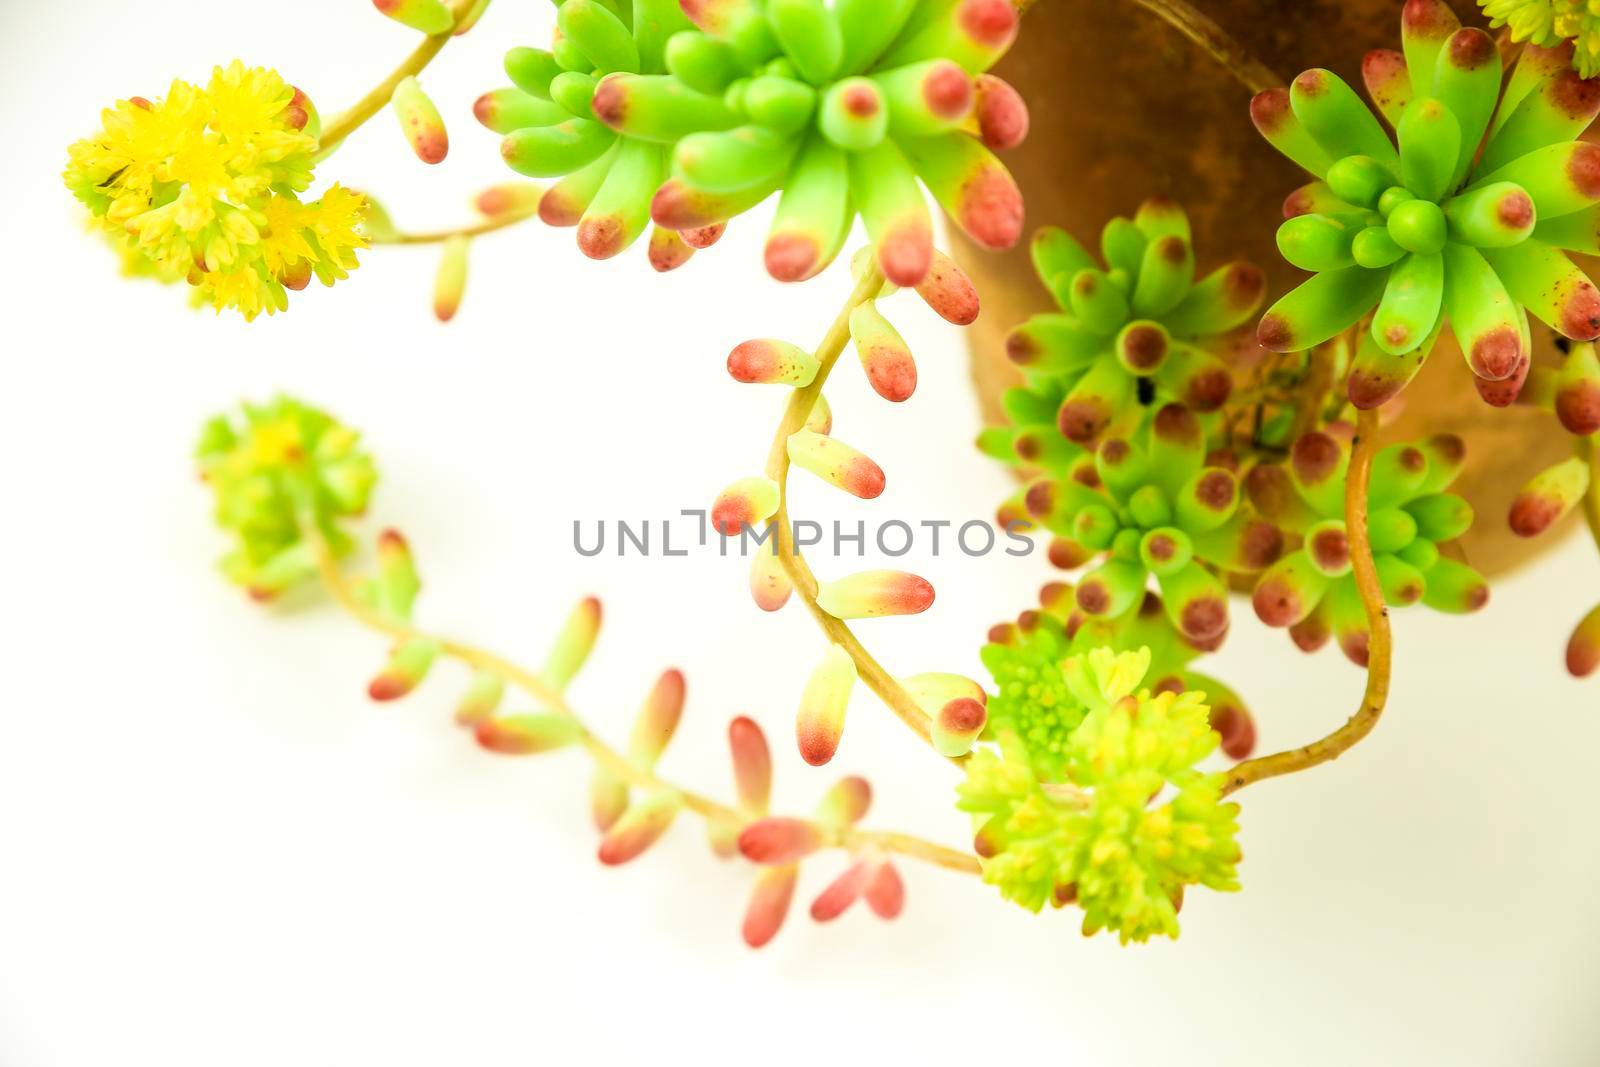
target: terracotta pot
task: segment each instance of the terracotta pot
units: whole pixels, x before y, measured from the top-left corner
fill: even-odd
[[[1284,196],[1308,179],[1260,139],[1248,117],[1249,93],[1216,61],[1155,15],[1124,0],[1083,3],[1041,0],[1026,17],[1018,43],[996,70],[1029,100],[1034,124],[1026,145],[1006,156],[1027,198],[1030,227],[1055,222],[1092,245],[1109,217],[1131,213],[1145,197],[1162,193],[1181,201],[1191,216],[1201,272],[1235,258],[1249,258],[1268,272],[1271,298],[1305,277],[1280,259],[1274,239]],[[1480,518],[1462,545],[1471,562],[1487,573],[1503,572],[1555,543],[1556,534],[1525,542],[1509,532],[1505,517],[1512,498],[1533,473],[1569,455],[1570,441],[1553,418],[1528,409],[1492,410],[1480,400],[1454,342],[1443,340],[1405,396],[1405,411],[1388,433],[1391,439],[1454,431],[1467,440],[1470,464],[1455,488],[1474,504]],[[1312,65],[1332,68],[1360,89],[1360,58],[1375,47],[1398,47],[1400,0],[1193,0],[1223,29],[1285,79]],[[1014,324],[1052,304],[1032,272],[1025,245],[1001,257],[968,248],[960,256],[984,296],[984,313],[972,329],[975,380],[987,420],[1001,423],[997,397],[1019,379],[1003,353],[1003,337]],[[1464,22],[1482,24],[1475,3],[1453,0]],[[1551,358],[1551,337],[1536,326],[1536,358]]]

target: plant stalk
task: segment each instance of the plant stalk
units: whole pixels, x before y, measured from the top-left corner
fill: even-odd
[[[1281,77],[1251,54],[1213,20],[1185,0],[1130,0],[1137,6],[1144,8],[1170,24],[1191,41],[1208,53],[1253,94],[1285,85]]]
[[[1303,747],[1245,761],[1228,772],[1222,793],[1226,796],[1256,781],[1301,771],[1337,758],[1365,738],[1376,726],[1386,706],[1390,690],[1393,648],[1390,623],[1372,554],[1367,521],[1367,496],[1378,431],[1378,414],[1375,409],[1360,411],[1346,485],[1345,522],[1354,577],[1370,628],[1366,687],[1360,706],[1342,727],[1327,736]]]
[[[877,296],[885,280],[875,262],[869,266],[815,352],[820,367],[811,383],[794,391],[772,443],[766,473],[779,486],[780,505],[772,520],[776,525],[776,545],[781,564],[790,577],[796,591],[828,639],[845,650],[854,663],[859,677],[906,726],[931,745],[931,718],[865,648],[846,623],[825,612],[817,602],[818,583],[808,564],[796,553],[788,511],[787,484],[790,462],[787,447],[788,438],[803,427],[822,391],[833,368],[850,339],[850,317],[855,308]]]
[[[401,246],[442,243],[457,237],[474,238],[508,228],[537,217],[537,209],[507,212],[468,226],[445,230],[414,233],[399,232],[395,236],[385,239],[371,238],[372,245]]]

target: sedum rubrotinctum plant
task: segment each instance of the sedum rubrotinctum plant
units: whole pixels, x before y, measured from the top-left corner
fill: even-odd
[[[932,266],[933,230],[919,178],[965,231],[986,248],[1008,248],[1021,233],[1021,194],[987,146],[1012,148],[1026,132],[1026,109],[1002,81],[982,75],[1011,45],[1019,18],[1011,0],[838,0],[830,5],[818,0],[643,0],[614,7],[600,0],[560,0],[552,49],[516,48],[506,55],[505,70],[516,86],[480,100],[480,119],[506,136],[501,152],[510,168],[530,177],[559,178],[540,208],[551,225],[578,225],[578,247],[592,258],[607,258],[627,248],[654,219],[653,262],[669,262],[715,240],[728,220],[782,191],[765,250],[766,269],[778,280],[799,281],[816,275],[839,254],[859,213],[872,237],[883,272],[896,285],[916,285]]]
[[[720,800],[666,777],[659,764],[688,701],[682,673],[660,674],[621,744],[581,718],[565,694],[599,638],[600,601],[580,602],[534,667],[419,625],[421,584],[410,545],[393,529],[369,539],[354,527],[372,503],[377,471],[358,433],[308,403],[283,396],[207,422],[196,455],[228,544],[222,574],[261,602],[315,587],[388,643],[366,693],[387,703],[453,673],[455,720],[489,754],[517,758],[570,749],[591,759],[590,804],[602,864],[633,861],[688,815],[702,820],[712,852],[753,866],[742,937],[760,947],[778,933],[805,873],[841,852],[809,910],[824,923],[859,901],[883,919],[902,911],[906,859],[978,876],[1025,909],[1080,909],[1083,931],[1134,941],[1176,934],[1187,888],[1238,889],[1237,790],[1334,759],[1371,732],[1386,706],[1394,653],[1389,607],[1468,613],[1485,607],[1489,588],[1459,547],[1474,509],[1449,489],[1469,459],[1459,437],[1378,443],[1383,420],[1442,336],[1456,337],[1486,401],[1543,408],[1573,437],[1574,454],[1524,487],[1508,517],[1515,533],[1533,537],[1581,507],[1600,542],[1600,294],[1568,253],[1600,255],[1600,159],[1582,136],[1600,108],[1595,15],[1579,0],[1483,4],[1499,42],[1436,0],[1400,3],[1401,49],[1371,53],[1362,70],[1377,116],[1329,69],[1274,86],[1263,63],[1232,58],[1260,132],[1317,180],[1288,196],[1278,245],[1311,279],[1273,295],[1260,268],[1195,244],[1182,206],[1157,197],[1106,223],[1093,250],[1056,226],[1036,230],[1032,261],[1057,310],[1014,325],[1006,349],[1021,378],[978,445],[1020,474],[998,517],[1009,530],[1048,537],[1051,564],[1076,576],[1046,582],[1035,607],[992,627],[980,655],[989,685],[954,671],[893,674],[860,641],[853,622],[925,612],[936,593],[924,577],[890,569],[819,578],[797,551],[787,501],[793,467],[863,500],[882,494],[888,475],[859,445],[836,437],[824,387],[850,347],[871,390],[897,405],[917,389],[917,361],[885,311],[905,288],[955,326],[978,319],[981,294],[936,239],[924,189],[981,249],[1006,249],[1022,237],[1022,196],[995,154],[1023,141],[1029,115],[1018,94],[990,71],[1025,25],[1013,0],[556,0],[546,47],[517,42],[504,59],[512,86],[486,92],[471,109],[524,180],[480,192],[477,221],[435,233],[401,231],[372,195],[315,183],[313,168],[386,106],[420,162],[439,163],[451,148],[444,118],[419,81],[451,38],[479,24],[489,0],[373,0],[376,9],[423,38],[368,96],[327,120],[278,73],[236,62],[157,97],[124,98],[70,151],[65,181],[132,274],[190,284],[197,303],[254,317],[288,309],[288,292],[346,278],[368,245],[441,245],[434,311],[444,321],[460,310],[472,240],[532,220],[575,228],[582,253],[605,260],[645,235],[653,267],[673,270],[769,200],[764,266],[779,281],[809,280],[848,250],[852,292],[817,344],[762,337],[733,346],[725,366],[735,381],[782,389],[787,400],[764,467],[746,466],[710,506],[722,536],[763,535],[747,578],[759,610],[804,604],[825,642],[794,707],[794,749],[812,767],[834,759],[859,684],[960,773],[953,806],[972,822],[968,848],[862,827],[872,790],[853,775],[830,786],[810,816],[769,810],[774,753],[753,717],[731,719],[732,799]],[[1308,652],[1334,640],[1367,677],[1358,711],[1325,738],[1257,757],[1258,720],[1231,685],[1194,667],[1233,631],[1236,594]],[[1196,8],[1142,0],[1135,5],[1211,42],[1214,55],[1246,56]],[[1600,607],[1573,631],[1566,663],[1575,676],[1600,669]],[[1537,360],[1530,314],[1562,335],[1559,361]],[[869,241],[847,249],[858,217]]]
[[[1586,342],[1600,335],[1600,292],[1565,252],[1594,246],[1600,189],[1600,147],[1577,139],[1600,111],[1600,90],[1570,68],[1570,48],[1526,48],[1502,86],[1502,58],[1493,38],[1481,28],[1462,28],[1446,4],[1407,3],[1402,28],[1404,50],[1372,52],[1363,64],[1364,78],[1379,113],[1397,132],[1398,149],[1375,115],[1334,72],[1317,68],[1298,75],[1290,89],[1265,90],[1252,100],[1252,118],[1272,145],[1320,180],[1293,194],[1277,242],[1287,261],[1316,275],[1272,306],[1257,333],[1264,347],[1282,352],[1306,349],[1366,320],[1347,383],[1352,404],[1371,409],[1393,398],[1415,375],[1448,322],[1486,401],[1502,407],[1514,402],[1531,368],[1530,313],[1567,338]]]

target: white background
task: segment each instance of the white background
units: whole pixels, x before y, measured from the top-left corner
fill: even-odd
[[[361,692],[383,648],[328,608],[260,610],[216,578],[211,563],[222,547],[188,458],[198,424],[238,400],[290,389],[365,429],[386,475],[372,517],[411,535],[426,578],[425,622],[536,659],[573,599],[593,591],[606,599],[606,634],[573,699],[617,737],[658,669],[677,664],[690,676],[690,711],[663,771],[721,796],[729,792],[723,729],[733,713],[753,713],[776,739],[779,807],[803,811],[840,772],[867,772],[878,789],[870,822],[961,844],[967,830],[950,806],[954,779],[867,695],[858,695],[836,766],[815,772],[792,756],[789,717],[820,640],[799,610],[762,618],[747,601],[742,566],[714,558],[580,561],[569,546],[573,518],[657,516],[700,505],[761,462],[782,396],[730,383],[721,364],[732,343],[765,334],[813,344],[848,285],[838,270],[798,290],[770,283],[760,271],[761,211],[677,275],[654,277],[639,250],[606,265],[581,260],[568,234],[530,226],[481,242],[460,320],[442,328],[428,314],[432,251],[376,251],[339,290],[302,293],[289,315],[253,324],[187,312],[182,293],[118,281],[110,254],[81,233],[57,177],[68,141],[93,129],[100,106],[234,58],[277,66],[331,114],[380,76],[415,40],[358,1],[3,4],[5,386],[0,392],[5,690],[0,742],[0,1066],[516,1065],[676,1058],[747,1063],[889,1056],[923,1063],[1006,1056],[1066,1063],[1594,1063],[1600,1052],[1594,754],[1600,746],[1600,688],[1565,678],[1559,654],[1569,628],[1600,592],[1600,565],[1577,539],[1497,591],[1488,612],[1469,620],[1402,612],[1392,711],[1371,739],[1337,765],[1244,792],[1242,894],[1190,893],[1182,941],[1129,949],[1079,936],[1072,914],[1029,917],[972,879],[907,863],[908,912],[886,925],[859,909],[821,929],[803,907],[840,866],[836,855],[808,863],[795,917],[774,945],[754,954],[736,936],[749,870],[713,860],[688,819],[639,863],[611,871],[593,862],[581,759],[492,760],[449,728],[452,670],[400,707],[373,707]],[[977,427],[959,333],[905,298],[889,308],[919,354],[923,383],[911,403],[890,410],[846,364],[833,393],[839,434],[882,461],[891,487],[879,503],[857,506],[797,474],[797,512],[824,518],[984,518],[1008,482],[967,444]],[[449,161],[423,169],[382,115],[319,175],[379,192],[404,226],[463,222],[470,192],[503,176],[492,137],[467,116],[477,92],[501,84],[500,53],[544,38],[550,5],[504,0],[425,79],[453,128]],[[939,587],[928,616],[860,627],[893,671],[978,670],[975,651],[986,625],[1029,604],[1043,561],[909,559]],[[1231,644],[1214,664],[1257,708],[1264,749],[1324,734],[1354,707],[1362,679],[1334,652],[1303,658],[1240,607]]]

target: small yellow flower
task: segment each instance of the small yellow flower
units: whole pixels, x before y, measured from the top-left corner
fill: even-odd
[[[312,261],[318,255],[307,238],[306,229],[308,213],[305,205],[288,196],[272,196],[262,210],[264,225],[262,231],[262,259],[268,271],[278,278],[290,274],[302,263]]]
[[[291,414],[276,419],[262,422],[254,426],[247,440],[248,449],[238,456],[242,467],[264,467],[289,466],[304,460],[304,437],[299,423]]]
[[[70,146],[64,180],[127,260],[142,259],[155,277],[187,280],[202,304],[238,310],[246,319],[287,309],[286,288],[302,289],[313,273],[328,286],[359,265],[355,253],[369,244],[361,231],[366,199],[335,184],[317,201],[302,202],[299,195],[311,186],[318,127],[310,101],[273,71],[236,62],[215,69],[206,87],[175,80],[161,101],[133,97],[105,110],[97,135]]]
[[[210,127],[223,139],[231,143],[266,149],[274,145],[282,149],[279,159],[293,152],[292,134],[284,129],[284,113],[294,96],[294,90],[286,84],[276,72],[261,68],[247,68],[236,59],[228,68],[216,67],[205,92],[211,108]]]
[[[348,271],[358,266],[355,250],[369,247],[362,225],[367,213],[367,202],[364,196],[336,184],[329,188],[307,216],[307,227],[313,236],[320,253],[313,262],[318,277],[327,285],[348,276]]]
[[[190,276],[189,281],[218,312],[228,307],[238,310],[249,321],[264,311],[270,315],[287,309],[287,296],[281,283],[266,276],[259,262],[240,269],[212,272],[204,272]]]

